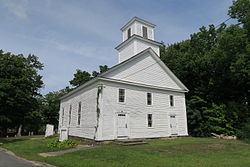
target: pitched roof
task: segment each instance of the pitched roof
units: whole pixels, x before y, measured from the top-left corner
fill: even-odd
[[[128,59],[112,67],[107,71],[98,75],[97,77],[79,86],[73,90],[61,97],[60,99],[63,99],[73,94],[87,86],[94,83],[99,80],[101,80],[106,77],[105,76],[105,75],[113,71],[126,64],[143,55],[148,52],[154,57],[159,64],[169,75],[177,84],[179,86],[182,88],[181,92],[187,92],[188,90],[187,88],[174,74],[162,61],[156,53],[150,47],[146,49]],[[179,90],[174,90],[177,91]],[[169,90],[171,90],[170,88]]]
[[[158,46],[162,46],[162,43],[156,41],[146,38],[141,37],[141,36],[135,34],[134,33],[131,37],[124,41],[116,47],[114,48],[118,50],[134,39],[136,39],[140,40],[145,41]]]
[[[136,17],[134,17],[126,24],[120,29],[122,31],[132,24],[133,22],[137,21],[147,25],[154,28],[156,25],[149,22],[140,18],[135,16]]]
[[[170,77],[175,81],[177,85],[183,89],[183,90],[188,91],[187,87],[182,83],[168,67],[163,62],[157,54],[158,53],[155,53],[153,49],[149,47],[149,48],[146,49],[132,57],[126,60],[115,66],[114,66],[107,71],[99,75],[100,77],[104,77],[107,74],[128,63],[141,56],[148,52],[150,52],[154,59],[156,59],[156,62],[160,63],[159,64]]]

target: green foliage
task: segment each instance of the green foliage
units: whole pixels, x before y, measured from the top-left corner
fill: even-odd
[[[250,1],[248,0],[236,0],[236,1],[234,0],[233,3],[233,4],[230,8],[228,12],[228,13],[231,18],[235,18],[236,19],[241,23],[247,23],[249,21],[250,13]]]
[[[61,142],[57,139],[54,140],[47,144],[47,147],[52,149],[59,148],[65,149],[68,148],[72,148],[77,146],[77,143],[72,140],[65,140]]]
[[[92,72],[92,75],[86,71],[83,71],[79,69],[75,70],[78,71],[74,74],[74,78],[70,81],[69,81],[71,85],[77,87],[96,77],[100,74],[107,71],[109,69],[107,65],[102,66],[101,64],[99,67],[99,72],[95,71]]]
[[[227,119],[226,106],[224,105],[217,105],[213,104],[211,108],[204,111],[204,118],[207,123],[207,129],[208,133],[226,134],[230,135],[233,134],[234,134],[233,128],[229,121]]]
[[[250,102],[250,39],[249,22],[250,0],[238,0],[233,3],[229,10],[229,14],[232,18],[236,18],[242,26],[238,24],[227,26],[223,23],[217,30],[213,24],[207,28],[202,26],[199,32],[192,34],[189,39],[172,45],[161,47],[161,58],[164,62],[190,90],[187,96],[187,108],[189,133],[194,136],[209,136],[211,132],[233,134],[237,133],[250,116],[249,106]]]
[[[91,80],[91,76],[88,72],[80,70],[80,69],[75,70],[78,71],[74,74],[74,78],[70,81],[69,81],[72,86],[76,86],[76,87],[81,85],[82,84],[83,84],[88,81]]]
[[[33,115],[32,112],[38,108],[39,103],[36,97],[40,96],[39,89],[43,87],[42,76],[38,74],[38,70],[42,70],[43,66],[42,63],[39,62],[37,57],[33,55],[28,55],[26,58],[22,55],[16,55],[9,53],[5,53],[0,49],[0,110],[0,127],[2,135],[6,135],[6,128],[16,128],[20,125],[24,126],[30,123],[26,120],[30,120]]]
[[[67,88],[58,91],[50,92],[44,96],[41,100],[41,104],[40,109],[43,122],[44,126],[46,124],[53,124],[55,127],[55,129],[58,125],[58,121],[60,106],[60,98],[71,90],[70,88],[66,87]]]
[[[187,110],[188,128],[189,134],[193,136],[207,136],[208,132],[204,130],[206,129],[205,126],[206,126],[204,120],[203,112],[208,108],[204,107],[207,105],[207,102],[202,99],[201,98],[197,96],[193,96],[187,103]]]

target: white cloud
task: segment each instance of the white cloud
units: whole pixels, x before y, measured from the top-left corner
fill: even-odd
[[[16,2],[9,0],[4,0],[3,3],[6,8],[7,8],[10,13],[16,17],[21,20],[26,20],[28,19],[27,10],[27,1],[16,1]]]

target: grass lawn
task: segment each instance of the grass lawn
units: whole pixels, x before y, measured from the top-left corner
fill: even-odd
[[[50,157],[44,158],[37,155],[36,153],[52,151],[47,147],[47,143],[55,139],[40,139],[32,140],[28,137],[21,137],[19,138],[0,139],[0,142],[4,143],[2,147],[6,148],[25,158],[49,163],[61,167],[125,167],[129,166],[138,167],[213,167],[245,167],[250,166],[250,145],[241,141],[236,140],[224,140],[208,138],[191,138],[193,137],[180,138],[173,140],[146,140],[149,144],[145,145],[131,146],[121,146],[113,143],[107,144],[103,144],[102,147],[88,150],[74,152],[55,157]]]

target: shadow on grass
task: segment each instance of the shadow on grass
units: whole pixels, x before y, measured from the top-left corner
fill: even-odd
[[[28,138],[16,138],[12,137],[10,138],[0,138],[0,142],[4,144],[13,143],[22,141],[31,140]]]

